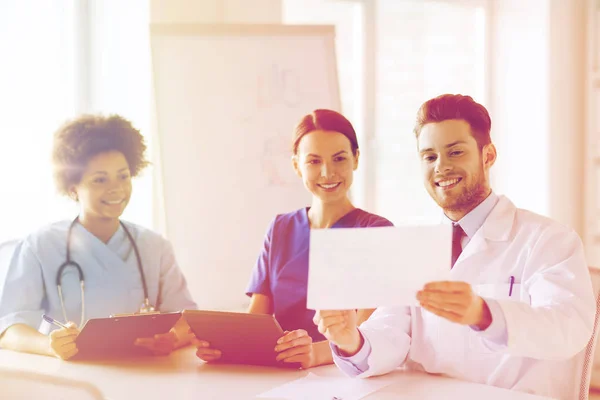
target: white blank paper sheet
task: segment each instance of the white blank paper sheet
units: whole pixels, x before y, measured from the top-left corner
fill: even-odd
[[[416,292],[422,289],[425,283],[450,279],[451,259],[451,225],[429,225],[427,226],[413,226],[311,230],[310,243],[307,307],[311,309],[357,309],[409,305],[416,304]]]
[[[339,377],[319,376],[313,373],[309,373],[304,377],[274,388],[257,396],[258,398],[296,400],[303,400],[307,399],[316,400],[358,400],[384,387],[389,385],[393,382],[393,378],[389,377],[380,377],[368,379],[361,379],[346,377],[345,376]]]

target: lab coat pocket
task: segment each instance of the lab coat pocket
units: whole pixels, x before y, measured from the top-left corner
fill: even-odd
[[[473,291],[483,298],[502,300],[523,301],[521,293],[521,284],[517,283],[511,284],[507,283],[505,284],[485,284],[473,285]]]

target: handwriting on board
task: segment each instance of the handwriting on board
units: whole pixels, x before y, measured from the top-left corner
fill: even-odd
[[[301,102],[300,81],[299,75],[293,70],[289,68],[283,68],[274,62],[271,67],[259,74],[257,78],[257,106],[260,108],[268,108],[277,105],[284,105],[291,108],[295,107]]]

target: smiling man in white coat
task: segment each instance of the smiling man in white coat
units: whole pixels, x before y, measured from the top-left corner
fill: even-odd
[[[550,219],[516,207],[507,197],[497,195],[490,189],[489,172],[496,159],[496,150],[490,139],[491,120],[486,109],[468,96],[443,95],[425,102],[418,111],[415,131],[425,187],[453,225],[452,281],[428,283],[417,295],[419,307],[380,308],[358,328],[355,311],[316,311],[314,322],[330,341],[336,365],[348,375],[363,377],[385,374],[399,367],[443,374],[454,378],[563,399],[577,399],[585,348],[592,334],[595,311],[595,300],[581,240],[574,231]]]

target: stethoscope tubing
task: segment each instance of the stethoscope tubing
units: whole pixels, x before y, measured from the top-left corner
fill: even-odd
[[[68,321],[66,311],[62,289],[62,276],[65,269],[70,266],[74,267],[78,272],[81,290],[81,308],[80,327],[85,321],[85,277],[81,266],[76,262],[71,259],[71,244],[72,232],[75,224],[79,222],[79,215],[71,223],[67,234],[66,249],[66,260],[58,268],[56,279],[56,284],[64,320],[65,324]],[[140,254],[135,240],[129,230],[123,222],[119,221],[134,250],[143,287],[144,295],[144,303],[140,311],[153,311],[154,307],[150,305],[149,301],[148,290]]]

